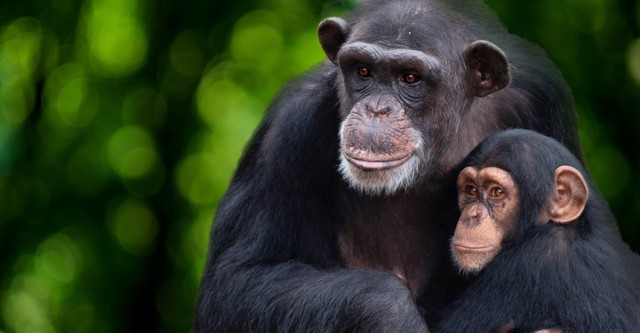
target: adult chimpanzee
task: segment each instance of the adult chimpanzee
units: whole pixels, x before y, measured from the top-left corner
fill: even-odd
[[[451,171],[487,134],[510,127],[531,128],[556,138],[580,153],[571,95],[558,71],[540,49],[509,34],[479,0],[411,0],[387,1],[373,0],[364,3],[346,19],[328,18],[319,25],[318,36],[329,60],[285,88],[277,97],[244,153],[228,191],[218,207],[194,322],[194,331],[311,332],[357,331],[426,332],[425,317],[431,325],[458,289],[448,254],[448,240],[454,229],[457,209],[441,189]]]
[[[512,332],[529,332],[542,328],[559,329],[563,332],[640,332],[640,260],[621,239],[615,220],[606,203],[576,158],[556,140],[528,130],[509,130],[489,136],[464,161],[457,181],[458,199],[461,215],[451,242],[451,253],[461,272],[479,273],[477,279],[455,304],[451,314],[442,323],[438,332],[498,332],[501,328],[506,332],[505,323],[511,323]]]

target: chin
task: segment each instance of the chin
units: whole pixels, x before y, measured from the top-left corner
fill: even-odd
[[[478,251],[461,251],[457,249],[452,245],[451,251],[453,260],[460,272],[466,274],[478,274],[483,268],[489,264],[499,251],[499,247],[492,247],[488,250]]]

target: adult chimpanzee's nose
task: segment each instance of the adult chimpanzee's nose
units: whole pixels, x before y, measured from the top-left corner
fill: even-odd
[[[378,105],[374,106],[370,106],[368,110],[373,116],[378,116],[385,115],[389,113],[390,109],[388,106],[383,106]]]
[[[378,96],[373,100],[371,100],[367,106],[367,110],[370,116],[381,116],[386,115],[392,112],[395,107],[397,107],[397,103],[396,99],[392,96],[387,94],[382,94]]]

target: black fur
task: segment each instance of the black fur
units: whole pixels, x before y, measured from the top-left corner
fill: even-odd
[[[460,287],[448,259],[447,244],[455,223],[456,209],[442,188],[453,167],[488,134],[501,129],[516,127],[533,129],[554,137],[568,145],[575,154],[580,155],[575,115],[570,92],[561,76],[540,49],[508,33],[480,1],[390,0],[366,2],[346,18],[351,32],[346,43],[362,41],[388,48],[408,48],[422,51],[439,59],[441,66],[441,80],[434,83],[433,99],[438,105],[422,102],[408,111],[414,128],[425,137],[425,148],[430,150],[430,160],[421,164],[421,176],[409,189],[385,196],[369,196],[351,189],[338,173],[339,155],[338,131],[346,107],[339,102],[345,93],[341,71],[329,60],[286,86],[275,99],[241,159],[231,184],[216,213],[204,275],[201,284],[193,326],[193,332],[426,332],[424,316],[430,324],[437,322],[439,313],[455,296]],[[508,60],[511,82],[506,88],[485,97],[475,97],[466,83],[464,52],[468,45],[481,38],[501,47]],[[363,265],[349,265],[339,245],[341,234],[354,235],[354,250],[367,257]],[[399,263],[408,270],[407,275],[420,283],[409,290],[390,270]]]
[[[503,243],[503,249],[479,274],[476,281],[455,305],[451,313],[435,332],[496,332],[511,321],[515,326],[512,332],[530,332],[545,328],[559,328],[565,333],[583,332],[640,332],[640,260],[621,239],[615,220],[607,204],[578,160],[557,141],[534,132],[522,130],[509,130],[491,136],[481,143],[462,164],[461,168],[472,166],[479,169],[491,166],[498,167],[512,174],[519,189],[520,196],[519,218],[516,222],[514,237]],[[538,220],[554,189],[554,170],[564,164],[580,170],[588,184],[590,195],[586,208],[578,220],[565,224],[550,223],[540,224]]]

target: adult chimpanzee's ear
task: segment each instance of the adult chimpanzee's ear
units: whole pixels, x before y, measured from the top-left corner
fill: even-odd
[[[564,223],[575,221],[582,213],[585,207],[589,197],[589,189],[581,173],[575,168],[568,166],[559,166],[555,172],[555,188],[553,196],[550,203],[549,210],[550,218],[553,222]]]
[[[321,45],[328,58],[335,64],[337,64],[337,58],[338,52],[346,40],[350,31],[350,25],[344,20],[337,17],[331,17],[325,19],[319,24],[317,33]]]
[[[470,44],[464,54],[467,70],[467,80],[476,97],[483,97],[492,93],[500,90],[509,84],[511,77],[509,71],[509,63],[503,51],[495,45],[487,41],[479,40]]]

